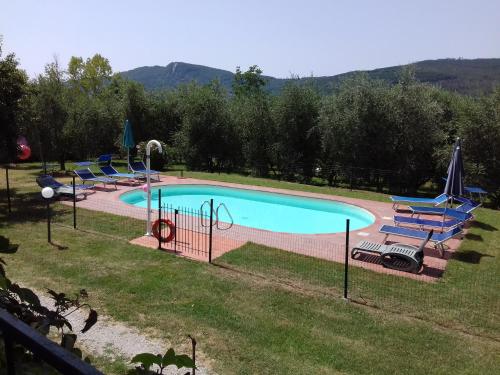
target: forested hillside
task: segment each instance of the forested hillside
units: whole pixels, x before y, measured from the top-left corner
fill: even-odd
[[[490,59],[445,59],[421,61],[413,64],[417,81],[433,84],[451,91],[474,96],[491,93],[494,86],[500,84],[500,59],[494,58]],[[217,78],[225,88],[230,91],[234,74],[228,71],[204,66],[178,62],[174,62],[164,66],[141,67],[120,73],[124,77],[142,84],[148,90],[172,89],[183,83],[194,81],[200,84],[206,84]],[[314,84],[322,94],[329,94],[337,90],[343,80],[362,71],[353,71],[333,76],[307,77],[296,79],[303,84]],[[373,79],[380,79],[392,84],[397,82],[402,66],[394,66],[363,72]],[[291,79],[283,79],[266,76],[266,89],[273,94],[278,94]]]

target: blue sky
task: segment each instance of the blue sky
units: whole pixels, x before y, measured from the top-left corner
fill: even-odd
[[[45,64],[57,57],[64,67],[72,55],[88,57],[98,52],[109,59],[115,72],[146,65],[166,65],[172,61],[181,61],[211,66],[234,71],[236,66],[244,68],[257,63],[268,75],[287,77],[293,74],[303,76],[331,75],[357,69],[366,69],[410,63],[418,60],[451,57],[475,58],[480,57],[500,57],[500,1],[496,0],[372,1],[342,1],[326,0],[288,1],[266,0],[242,1],[216,0],[138,1],[126,0],[74,1],[52,0],[24,1],[0,0],[0,33],[4,39],[4,52],[15,52],[23,67],[32,76],[42,72]]]

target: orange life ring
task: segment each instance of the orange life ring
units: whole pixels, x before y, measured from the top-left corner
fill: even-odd
[[[175,234],[176,228],[174,224],[171,220],[165,219],[160,219],[162,220],[157,220],[153,223],[152,230],[154,237],[158,239],[162,242],[166,243],[170,242],[175,238]],[[160,223],[162,223],[166,224],[169,228],[169,234],[166,238],[162,237],[161,238],[160,229]]]

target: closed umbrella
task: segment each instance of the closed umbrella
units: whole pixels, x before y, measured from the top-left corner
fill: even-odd
[[[453,204],[453,197],[458,197],[464,195],[464,171],[462,155],[461,150],[461,143],[458,137],[454,147],[452,157],[448,169],[448,175],[446,180],[446,184],[444,189],[444,193],[451,197],[451,200]],[[445,209],[448,205],[447,201]],[[443,222],[444,220],[444,215],[443,216]]]
[[[457,139],[452,156],[448,169],[448,174],[444,191],[444,193],[452,197],[462,196],[464,193],[464,185],[463,181],[464,177],[464,170],[461,149],[461,144],[460,139]]]
[[[129,165],[130,161],[129,156],[130,148],[132,148],[135,146],[135,142],[134,142],[131,124],[128,119],[125,122],[124,127],[122,145],[127,148],[127,164],[129,169]]]

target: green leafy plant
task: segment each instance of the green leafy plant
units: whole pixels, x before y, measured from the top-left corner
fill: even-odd
[[[189,368],[196,369],[195,363],[193,359],[186,355],[177,355],[173,348],[169,348],[163,356],[159,354],[145,353],[138,354],[132,358],[131,363],[138,363],[141,365],[135,369],[137,374],[163,374],[164,369],[168,366],[174,365],[178,369],[183,368]],[[154,372],[150,368],[156,364],[157,368]],[[189,372],[185,373],[189,375]]]
[[[21,286],[11,281],[6,275],[4,267],[6,263],[0,257],[0,308],[4,309],[22,321],[46,336],[49,334],[51,327],[56,329],[60,338],[60,345],[81,358],[82,354],[81,350],[75,347],[77,336],[74,332],[72,326],[68,320],[68,316],[81,309],[88,309],[89,313],[81,332],[85,333],[97,322],[98,316],[97,312],[91,308],[89,304],[85,302],[88,298],[88,294],[85,289],[81,290],[72,297],[67,296],[65,293],[58,293],[48,288],[48,293],[54,301],[54,308],[52,309],[42,305],[37,294],[30,289]],[[26,350],[22,347],[21,351],[26,355]],[[89,357],[83,359],[89,362]]]

